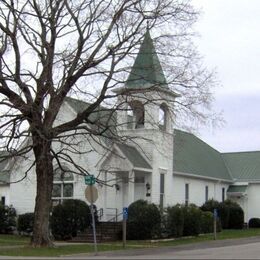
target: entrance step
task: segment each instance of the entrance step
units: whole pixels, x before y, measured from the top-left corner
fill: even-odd
[[[122,222],[100,222],[96,224],[96,234],[97,242],[101,242],[116,241],[122,239]],[[94,241],[93,236],[93,230],[90,226],[89,228],[85,230],[86,231],[79,234],[70,241],[74,242],[82,242],[91,243]]]

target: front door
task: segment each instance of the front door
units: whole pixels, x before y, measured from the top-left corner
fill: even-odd
[[[135,201],[138,200],[142,199],[143,201],[145,198],[145,178],[142,176],[137,176],[139,177],[135,177],[135,190],[134,199]]]

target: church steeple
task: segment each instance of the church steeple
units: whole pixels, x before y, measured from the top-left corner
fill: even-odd
[[[117,114],[118,129],[123,131],[127,130],[146,129],[151,129],[165,132],[172,133],[173,129],[173,110],[174,100],[178,95],[169,88],[151,37],[149,30],[147,29],[139,51],[125,85],[113,90],[118,96],[118,105],[120,108]]]
[[[160,87],[168,88],[167,84],[160,62],[155,50],[154,44],[150,34],[149,29],[147,29],[144,39],[141,45],[140,49],[128,78],[126,82],[126,87],[132,89],[139,88],[137,89],[143,88],[147,88],[155,86]]]

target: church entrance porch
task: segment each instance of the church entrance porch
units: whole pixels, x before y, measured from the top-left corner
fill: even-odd
[[[104,181],[104,186],[102,189],[102,196],[104,216],[102,220],[107,221],[114,217],[115,219],[120,220],[123,207],[128,207],[133,202],[140,199],[150,200],[152,168],[146,158],[135,147],[123,144],[115,144],[109,153],[101,160],[97,166],[99,168]]]
[[[114,184],[110,187],[106,187],[104,197],[104,220],[108,221],[110,220],[114,221],[118,221],[122,220],[122,214],[123,207],[128,207],[132,203],[137,200],[150,200],[150,189],[151,173],[146,172],[134,171],[125,172],[127,171],[116,172],[112,175],[116,176]]]

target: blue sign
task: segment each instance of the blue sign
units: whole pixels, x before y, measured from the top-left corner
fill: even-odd
[[[217,220],[218,214],[217,209],[214,209],[213,215],[215,220],[216,218]]]
[[[123,209],[123,219],[126,220],[128,219],[128,209],[129,208],[125,207]]]

